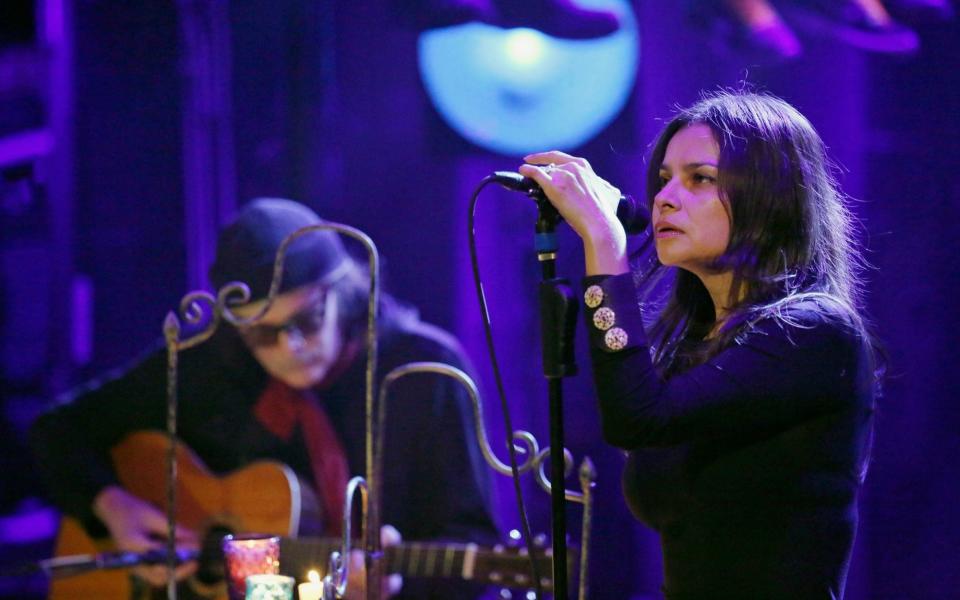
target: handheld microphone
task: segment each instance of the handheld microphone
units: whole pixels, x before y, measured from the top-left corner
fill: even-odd
[[[621,195],[617,209],[617,218],[623,226],[627,234],[638,234],[643,232],[649,224],[651,218],[647,209],[642,202],[638,201],[631,196]],[[516,172],[504,171],[495,171],[491,177],[494,182],[509,190],[525,193],[529,196],[543,196],[543,191],[537,182]]]

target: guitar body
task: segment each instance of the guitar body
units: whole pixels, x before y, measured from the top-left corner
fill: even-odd
[[[202,534],[215,527],[238,532],[252,532],[294,536],[302,531],[301,515],[310,513],[303,508],[315,508],[310,491],[304,488],[289,468],[277,462],[260,461],[222,477],[211,473],[191,450],[180,444],[177,449],[177,481],[176,502],[178,523]],[[169,443],[165,433],[145,431],[132,433],[112,450],[112,457],[121,485],[129,492],[166,510],[166,459]],[[50,597],[54,600],[102,599],[126,600],[133,597],[134,591],[128,569],[95,572],[51,581]],[[75,519],[63,517],[55,548],[56,557],[116,550],[108,541],[93,540]],[[206,597],[226,598],[225,587],[220,585],[217,590],[201,590]]]

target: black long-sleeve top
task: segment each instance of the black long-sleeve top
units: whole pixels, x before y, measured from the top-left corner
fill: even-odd
[[[450,378],[434,375],[414,375],[398,380],[389,396],[384,458],[383,522],[396,526],[406,541],[435,539],[470,540],[489,545],[496,537],[489,495],[489,476],[477,443],[469,400],[460,385]],[[129,369],[87,386],[38,420],[31,431],[36,460],[54,501],[66,513],[79,519],[93,535],[106,535],[105,529],[92,513],[92,501],[99,491],[117,481],[109,459],[109,449],[134,430],[165,430],[166,354],[160,349]],[[313,481],[310,459],[299,427],[288,441],[278,438],[259,422],[252,410],[269,378],[232,333],[214,340],[180,354],[178,435],[214,473],[225,474],[258,459],[274,459],[289,465],[304,481]],[[316,391],[343,445],[351,475],[365,475],[364,418],[365,356],[363,352],[329,388]],[[438,361],[469,370],[456,342],[441,330],[417,321],[394,328],[380,337],[377,382],[392,369],[412,361]],[[431,598],[468,597],[477,588],[439,582],[405,582],[403,597]],[[225,345],[240,352],[224,353]]]
[[[595,305],[587,310],[593,368],[605,440],[630,452],[623,476],[624,493],[635,516],[661,533],[664,564],[664,592],[670,600],[694,598],[841,598],[857,523],[856,497],[866,469],[871,435],[872,373],[862,338],[844,317],[809,301],[785,307],[779,316],[759,320],[730,346],[705,363],[664,379],[655,370],[644,334],[632,276],[587,277]],[[614,314],[612,325],[609,313],[595,325],[594,314],[605,307]]]

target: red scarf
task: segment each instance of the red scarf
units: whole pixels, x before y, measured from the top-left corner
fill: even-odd
[[[308,390],[297,390],[276,379],[271,379],[259,398],[253,410],[256,417],[267,430],[285,441],[289,441],[299,422],[312,467],[317,495],[322,504],[326,531],[331,535],[341,535],[344,500],[349,474],[345,452],[333,426],[314,394]]]

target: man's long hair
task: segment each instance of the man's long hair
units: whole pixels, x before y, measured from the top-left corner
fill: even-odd
[[[346,340],[363,340],[367,330],[369,309],[370,285],[368,266],[349,256],[344,275],[331,285],[331,290],[335,292],[338,311],[340,331]],[[399,329],[407,328],[419,321],[419,312],[411,306],[398,300],[388,293],[380,291],[377,312],[377,321],[378,335],[386,335]]]

